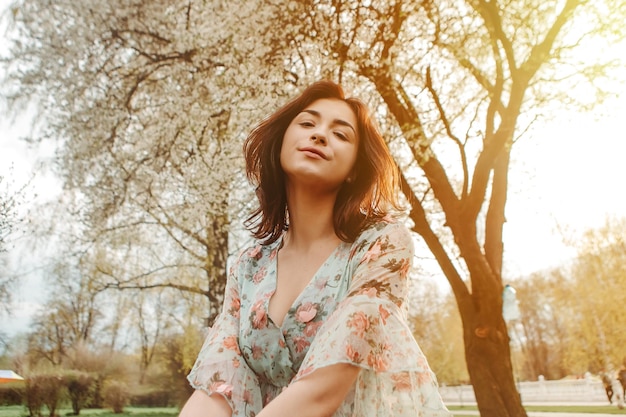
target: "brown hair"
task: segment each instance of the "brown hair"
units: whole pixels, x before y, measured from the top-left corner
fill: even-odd
[[[397,195],[399,175],[398,169],[380,133],[365,104],[357,98],[346,98],[341,86],[329,81],[319,81],[309,86],[297,97],[289,102],[263,121],[251,131],[244,144],[247,177],[256,190],[259,205],[244,222],[255,238],[265,239],[265,243],[271,243],[278,239],[287,226],[287,199],[284,173],[280,163],[280,153],[285,132],[293,119],[309,105],[319,99],[339,99],[348,104],[356,116],[359,144],[352,182],[343,184],[337,196],[334,208],[334,227],[338,237],[347,242],[353,242],[366,225],[387,215],[390,209],[401,210]]]

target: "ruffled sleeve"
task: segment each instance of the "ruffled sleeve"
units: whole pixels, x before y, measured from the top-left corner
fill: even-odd
[[[222,395],[228,402],[233,410],[232,417],[253,416],[262,409],[262,398],[257,377],[250,369],[242,356],[239,345],[240,303],[239,285],[237,281],[238,271],[241,266],[243,254],[231,269],[227,281],[222,311],[209,331],[196,361],[187,379],[194,388],[202,390],[210,395],[216,393]]]
[[[433,417],[452,416],[443,403],[439,393],[436,379],[406,322],[404,302],[408,293],[408,276],[414,251],[411,236],[403,224],[383,222],[374,226],[362,233],[353,246],[353,254],[347,271],[352,277],[347,297],[341,302],[319,331],[294,381],[302,378],[320,368],[339,363],[349,363],[362,368],[353,391],[334,416],[348,416],[371,417],[383,415],[399,417],[415,415]]]

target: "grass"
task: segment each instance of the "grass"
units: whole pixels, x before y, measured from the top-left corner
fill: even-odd
[[[596,414],[605,414],[622,415],[626,416],[626,409],[618,409],[615,405],[597,406],[561,406],[539,405],[533,406],[524,406],[527,412],[535,411],[540,412],[551,412],[574,413],[586,413],[591,415]],[[461,406],[449,405],[448,409],[453,412],[455,417],[462,417],[469,416],[469,414],[462,414],[463,411],[472,410],[477,410],[477,406]]]
[[[178,414],[178,408],[152,408],[126,407],[123,414],[114,414],[111,410],[101,409],[85,409],[80,411],[80,416],[91,417],[126,417],[130,416],[135,417],[176,417]],[[0,417],[23,417],[28,416],[28,412],[26,408],[22,406],[0,406]],[[57,415],[62,417],[72,415],[72,409],[61,409],[57,411]],[[44,417],[47,417],[47,410],[44,406],[43,411]]]
[[[556,412],[575,413],[602,414],[626,415],[626,409],[619,409],[614,405],[607,405],[605,406],[527,406],[524,408],[528,411]]]
[[[114,414],[111,410],[93,409],[89,409],[81,410],[80,416],[91,417],[174,417],[178,415],[178,408],[152,408],[126,407],[124,414]],[[615,406],[608,405],[604,406],[557,406],[542,405],[538,406],[525,406],[526,411],[577,413],[587,413],[591,415],[600,413],[605,414],[622,415],[626,416],[626,409],[620,410]],[[24,417],[28,415],[26,408],[22,406],[0,406],[0,417]],[[477,410],[477,406],[465,406],[451,405],[447,407],[453,412],[455,417],[476,417],[476,415],[464,413],[464,411],[473,410]],[[62,409],[57,411],[57,415],[62,417],[71,415],[71,409]],[[43,415],[46,416],[45,410]]]

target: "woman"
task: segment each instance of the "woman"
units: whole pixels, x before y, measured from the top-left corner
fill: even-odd
[[[229,274],[223,309],[210,331],[188,380],[196,390],[180,413],[182,417],[261,416],[450,416],[439,395],[436,380],[405,321],[408,274],[414,252],[410,234],[403,224],[392,219],[390,213],[400,211],[397,195],[397,168],[365,106],[358,99],[346,98],[340,86],[328,81],[316,83],[253,129],[244,146],[248,179],[256,186],[259,206],[246,222],[258,242],[242,252]]]

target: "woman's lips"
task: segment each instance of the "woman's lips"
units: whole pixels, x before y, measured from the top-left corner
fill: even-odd
[[[325,153],[318,149],[313,147],[308,147],[299,149],[302,152],[315,155],[325,160],[329,159],[328,158]]]

